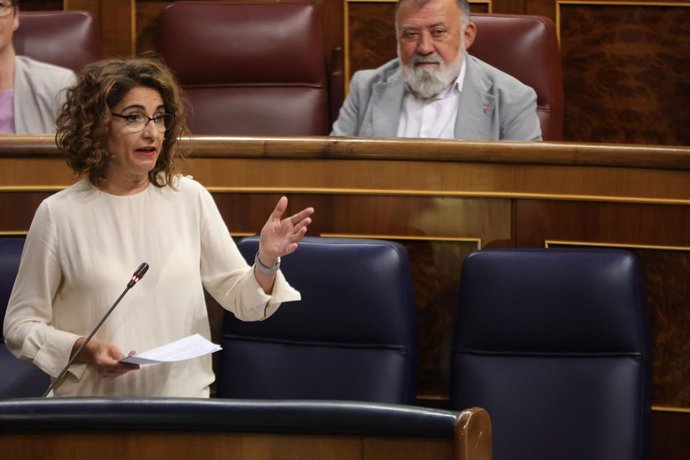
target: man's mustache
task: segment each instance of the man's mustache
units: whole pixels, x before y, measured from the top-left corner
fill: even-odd
[[[442,64],[443,61],[439,55],[434,53],[427,55],[415,55],[412,60],[412,64],[427,63]]]

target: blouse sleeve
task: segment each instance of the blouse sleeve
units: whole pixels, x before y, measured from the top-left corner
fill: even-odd
[[[49,375],[56,377],[68,361],[75,341],[79,336],[75,334],[57,329],[51,325],[53,317],[52,302],[62,280],[57,243],[57,230],[48,205],[44,201],[37,210],[27,235],[18,273],[8,304],[4,325],[4,337],[9,350],[20,359],[31,361]],[[84,365],[77,365],[69,371],[78,374],[82,372]]]
[[[263,320],[273,314],[283,302],[296,301],[300,300],[300,293],[289,285],[282,273],[278,271],[271,296],[265,293],[255,278],[253,268],[247,264],[233,240],[211,195],[204,188],[200,195],[201,217],[201,273],[204,286],[213,297],[226,309],[230,311],[239,319],[247,321]]]

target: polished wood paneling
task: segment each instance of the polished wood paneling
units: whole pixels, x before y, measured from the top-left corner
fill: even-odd
[[[349,28],[347,32],[349,39],[346,58],[347,66],[347,76],[348,82],[354,72],[365,69],[371,69],[376,68],[397,56],[396,47],[396,38],[394,24],[394,15],[395,3],[387,2],[373,3],[353,2],[347,4]]]
[[[15,192],[0,192],[0,233],[17,232],[24,232],[28,230],[34,215],[35,211],[40,203],[53,192],[25,192],[21,193]]]
[[[213,433],[193,433],[187,432],[165,433],[96,433],[82,434],[46,432],[30,434],[13,434],[3,433],[0,437],[4,460],[16,460],[51,459],[58,460],[91,460],[95,458],[104,460],[145,459],[187,460],[197,458],[210,459],[266,460],[285,459],[318,460],[369,460],[408,459],[412,460],[453,459],[453,444],[451,439],[368,438],[364,437]]]
[[[130,56],[134,54],[135,32],[136,23],[135,18],[136,0],[64,0],[63,4],[65,10],[79,10],[88,11],[99,26],[100,32],[102,53],[104,57],[117,57]]]
[[[360,439],[355,437],[349,438],[327,437],[317,439],[307,436],[297,436],[293,437],[283,436],[261,436],[256,435],[246,437],[243,441],[238,453],[240,457],[231,456],[235,458],[264,459],[268,460],[282,457],[289,451],[291,457],[300,459],[304,458],[317,460],[322,458],[334,460],[345,459],[351,459],[355,460],[361,458],[362,443]],[[228,458],[227,453],[223,458]]]
[[[63,2],[58,0],[21,0],[20,5],[19,4],[21,10],[30,11],[59,10],[63,9]]]
[[[543,247],[546,240],[584,241],[615,245],[633,245],[690,246],[690,208],[686,205],[668,205],[662,206],[640,203],[621,203],[580,201],[538,200],[516,200],[516,231],[515,238],[518,245],[525,246]]]
[[[621,4],[562,2],[559,9],[565,95],[565,125],[564,140],[690,145],[690,107],[684,101],[690,100],[690,82],[687,77],[690,55],[690,5]]]
[[[431,440],[418,439],[412,440],[404,440],[381,439],[371,442],[365,442],[363,448],[363,458],[382,460],[397,460],[405,458],[413,458],[418,460],[451,458],[458,459],[462,456],[457,452],[453,453],[453,446],[447,443],[445,445]]]
[[[450,348],[459,288],[460,272],[464,258],[471,252],[478,249],[477,241],[409,241],[399,241],[406,246],[411,260],[412,274],[418,311],[418,344],[419,348],[418,391],[418,402],[427,405],[443,404],[448,398],[450,378]]]
[[[136,43],[135,45],[136,53],[139,54],[149,51],[155,51],[157,47],[156,40],[158,29],[158,19],[169,2],[143,1],[138,1],[136,9]]]
[[[650,328],[652,335],[653,357],[652,401],[654,405],[687,408],[690,412],[690,346],[687,334],[690,330],[690,260],[690,244],[684,251],[641,249],[634,250],[642,263],[644,272],[649,310]]]
[[[660,460],[685,460],[690,459],[690,423],[690,414],[685,413],[663,412],[656,412],[652,418],[651,429],[651,459]]]

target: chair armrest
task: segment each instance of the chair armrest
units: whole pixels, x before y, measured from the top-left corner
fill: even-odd
[[[455,435],[456,439],[455,447],[456,445],[455,460],[491,460],[492,454],[492,432],[490,416],[486,410],[477,407],[464,410],[460,413]]]

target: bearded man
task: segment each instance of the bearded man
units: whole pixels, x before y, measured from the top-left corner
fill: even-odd
[[[342,136],[427,138],[479,140],[512,140],[541,141],[541,131],[536,109],[536,92],[513,77],[468,54],[465,50],[473,44],[477,31],[476,25],[470,21],[470,11],[467,0],[399,0],[396,9],[396,28],[399,57],[376,69],[356,72],[351,80],[349,92],[330,135]]]

